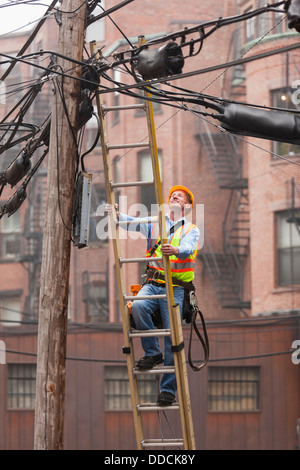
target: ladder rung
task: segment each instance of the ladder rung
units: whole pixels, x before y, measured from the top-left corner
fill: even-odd
[[[139,300],[158,299],[163,299],[167,297],[167,295],[166,294],[163,294],[159,295],[153,295],[139,296],[138,299]],[[137,296],[124,296],[124,300],[127,301],[137,300]]]
[[[139,337],[143,337],[162,336],[170,336],[171,332],[170,333],[170,329],[156,329],[152,330],[135,330],[130,332],[129,335],[130,338]]]
[[[168,373],[173,374],[175,373],[175,366],[154,366],[153,368],[149,369],[143,369],[133,368],[132,370],[133,374],[137,375],[150,374],[155,375]]]
[[[123,259],[119,259],[119,261],[121,264],[126,263],[137,263],[142,262],[157,261],[161,261],[164,259],[161,257],[149,257],[147,258],[135,258]]]
[[[137,181],[139,182],[117,183],[111,183],[111,187],[112,189],[117,188],[125,187],[142,186],[146,186],[151,185],[155,182],[151,181]]]
[[[123,149],[140,148],[149,147],[149,142],[145,143],[133,143],[125,144],[107,145],[107,150]]]
[[[173,403],[172,405],[164,406],[157,405],[156,403],[140,403],[142,404],[138,404],[137,407],[138,411],[156,411],[169,409],[172,410],[177,410],[181,407],[179,407],[179,403]]]
[[[156,446],[154,447],[166,447],[183,446],[184,444],[183,439],[146,439],[141,442],[141,444],[143,448]]]
[[[157,218],[155,217],[149,217],[145,218],[136,218],[132,220],[125,220],[121,221],[117,220],[116,223],[118,225],[128,225],[130,224],[131,226],[136,225],[143,224],[147,224],[153,222],[157,222]]]
[[[105,112],[112,111],[124,110],[137,109],[145,109],[145,104],[134,104],[136,105],[132,105],[114,106],[107,106],[103,105],[101,109]]]

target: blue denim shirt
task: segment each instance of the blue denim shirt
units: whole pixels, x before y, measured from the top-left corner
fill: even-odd
[[[198,227],[194,226],[183,238],[180,243],[179,249],[178,258],[185,259],[193,253],[197,247],[200,235]],[[120,226],[123,228],[130,231],[136,231],[142,233],[146,237],[147,241],[147,252],[150,247],[151,236],[153,228],[154,222],[150,220],[149,223],[132,224],[122,225]],[[185,217],[175,221],[171,220],[169,214],[165,214],[166,224],[166,228],[168,236],[169,244],[173,234],[170,234],[170,231],[173,225],[177,224],[181,220],[185,222],[183,223],[188,223]],[[119,212],[119,221],[126,221],[130,222],[134,221],[138,221],[140,219]]]

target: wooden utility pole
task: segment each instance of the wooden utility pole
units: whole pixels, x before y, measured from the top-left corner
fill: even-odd
[[[57,79],[54,83],[54,96],[52,109],[48,173],[47,200],[43,240],[38,338],[38,344],[34,446],[35,450],[63,450],[64,413],[65,403],[65,372],[69,282],[72,216],[76,154],[76,142],[80,89],[80,81],[58,75]],[[87,3],[80,0],[63,0],[61,6],[61,19],[58,52],[65,57],[82,61],[87,8]],[[82,70],[67,60],[58,59],[57,70],[79,78]]]

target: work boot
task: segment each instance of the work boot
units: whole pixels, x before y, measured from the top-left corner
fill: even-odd
[[[157,401],[157,405],[162,406],[168,406],[172,405],[175,401],[175,395],[169,392],[162,391],[158,396]]]
[[[153,356],[145,356],[138,361],[137,366],[140,369],[150,369],[154,367],[154,366],[163,362],[163,356],[161,352],[160,354]]]

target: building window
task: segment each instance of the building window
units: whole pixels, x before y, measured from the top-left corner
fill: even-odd
[[[113,182],[116,183],[121,183],[122,181],[121,160],[119,155],[115,157],[114,158],[112,164]],[[116,188],[114,192],[115,196],[115,201],[119,206],[120,195],[121,193],[120,188]]]
[[[284,109],[297,109],[297,106],[293,103],[292,96],[292,92],[287,88],[283,88],[276,90],[271,91],[271,98],[272,106]],[[277,142],[273,141],[273,152],[281,156],[287,155],[292,156],[300,153],[300,149],[299,145],[295,145],[288,143],[281,142]],[[273,154],[273,160],[280,158]]]
[[[128,375],[127,367],[105,367],[105,410],[108,411],[131,410],[132,408],[130,389]],[[140,403],[155,403],[157,395],[157,385],[155,376],[144,374],[138,376]]]
[[[104,17],[99,19],[86,28],[86,37],[85,39],[87,44],[93,41],[101,42],[105,40],[105,19]],[[102,14],[105,10],[105,0],[101,0],[101,6],[96,6],[91,16],[93,17],[97,17]]]
[[[146,152],[139,152],[138,156],[140,172],[140,181],[153,181],[153,175],[152,162],[150,153]],[[150,216],[150,214],[153,216],[157,214],[153,209],[152,205],[156,206],[155,188],[153,184],[146,185],[141,187],[140,198],[140,203],[146,207]],[[158,151],[158,155],[160,170],[160,174],[161,172],[162,165],[161,162],[161,153],[162,152]],[[162,180],[162,173],[160,175]]]
[[[160,102],[155,100],[158,99],[159,101],[159,97],[158,97],[154,94],[156,89],[159,93],[161,89],[161,84],[156,84],[152,85],[153,92],[151,94],[151,90],[148,91],[153,99],[152,103],[153,113],[156,114],[160,114],[162,111]],[[140,96],[141,97],[137,99],[137,104],[145,105],[145,93],[143,89],[140,89],[136,91]],[[137,117],[141,116],[145,116],[145,110],[143,109],[137,109],[135,113],[136,118]]]
[[[118,91],[114,91],[113,96],[113,105],[116,109],[114,110],[112,115],[113,125],[117,124],[120,120],[120,114],[119,109],[117,109],[120,105],[120,92]],[[113,71],[113,75],[114,87],[116,88],[121,85],[121,74],[120,70],[115,70]]]
[[[254,39],[256,35],[255,28],[255,17],[251,17],[253,18],[249,18],[245,23],[245,42],[248,42]],[[245,13],[250,13],[248,12],[252,11],[252,6],[245,11]]]
[[[17,292],[13,291],[8,291],[4,292],[0,292],[0,312],[1,326],[9,327],[16,326],[20,325],[21,319],[21,307],[20,298],[21,292],[16,296]]]
[[[34,409],[35,405],[36,366],[37,364],[8,364],[7,394],[7,409]]]
[[[292,219],[290,211],[284,211],[277,214],[277,278],[278,286],[284,286],[296,284],[300,284],[300,229]]]
[[[109,316],[108,293],[108,268],[104,272],[96,272],[84,271],[82,276],[83,294],[83,301],[86,305],[86,309],[87,321],[92,322],[107,322]],[[101,264],[105,266],[105,262]]]
[[[1,220],[1,258],[13,258],[20,253],[20,213],[21,212],[17,211],[8,218],[6,214]]]
[[[232,367],[209,367],[208,410],[216,412],[246,412],[257,411],[259,408],[259,367],[244,367],[234,366]]]
[[[255,19],[256,17],[257,25],[257,36],[260,37],[264,36],[270,29],[271,27],[271,15],[269,14],[261,14],[254,18]],[[259,0],[257,7],[261,8],[265,6],[265,0]]]
[[[6,104],[6,110],[9,111],[11,107],[19,101],[22,96],[22,87],[15,85],[22,83],[23,79],[21,72],[20,65],[18,61],[9,74],[5,79],[5,84],[2,88],[2,92],[5,93],[1,95],[1,104]],[[10,63],[0,65],[1,77],[9,67]],[[15,58],[18,54],[17,52],[10,52],[8,55]]]
[[[288,30],[287,25],[286,15],[283,9],[283,6],[276,9],[282,9],[282,13],[277,11],[266,12],[262,14],[254,16],[248,19],[244,24],[244,35],[245,43],[264,36],[284,33]],[[265,0],[257,0],[256,2],[252,1],[248,7],[244,11],[245,14],[255,10],[256,9],[264,7],[266,4]]]

